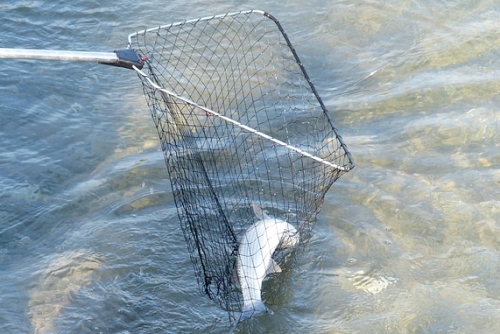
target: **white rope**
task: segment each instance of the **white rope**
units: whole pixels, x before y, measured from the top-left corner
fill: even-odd
[[[214,116],[216,116],[253,134],[254,134],[271,141],[281,146],[285,147],[302,155],[329,166],[341,171],[346,171],[346,172],[350,170],[349,166],[340,166],[318,157],[312,154],[270,136],[255,129],[245,125],[223,115],[205,107],[198,104],[186,98],[168,90],[161,87],[150,79],[148,75],[136,67],[134,65],[133,68],[137,73],[143,77],[155,88],[172,96],[196,107]]]

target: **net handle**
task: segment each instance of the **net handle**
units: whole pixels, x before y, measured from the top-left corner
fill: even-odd
[[[320,158],[312,154],[284,142],[234,120],[223,115],[206,107],[202,106],[191,100],[159,86],[159,85],[151,80],[149,76],[134,65],[133,68],[137,73],[139,75],[148,81],[152,87],[161,91],[198,108],[214,116],[218,117],[251,133],[271,141],[279,145],[312,159],[316,161],[334,168],[340,171],[347,172],[351,169],[349,165],[341,166]]]
[[[112,52],[96,52],[80,51],[58,50],[30,49],[0,48],[0,59],[18,59],[41,60],[50,60],[84,62],[97,62],[99,63],[132,69],[132,66],[139,68],[143,67],[144,58],[132,49],[119,50]]]

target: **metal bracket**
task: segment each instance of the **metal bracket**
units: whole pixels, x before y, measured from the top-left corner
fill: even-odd
[[[136,50],[130,49],[124,49],[122,50],[117,50],[113,52],[117,55],[117,60],[107,61],[101,61],[98,63],[109,65],[121,67],[129,69],[133,69],[133,65],[139,69],[142,69],[144,64],[143,64],[146,59],[145,57],[140,55]]]

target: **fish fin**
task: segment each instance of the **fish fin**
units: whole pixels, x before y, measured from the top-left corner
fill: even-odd
[[[256,216],[258,218],[262,220],[266,219],[270,219],[270,217],[258,206],[256,202],[252,201],[252,206],[254,213]]]
[[[266,270],[266,275],[273,273],[278,273],[282,272],[282,270],[280,266],[276,262],[274,259],[271,259],[271,261],[269,264],[269,265]]]
[[[241,285],[240,280],[239,278],[237,269],[234,269],[232,275],[232,281],[236,287],[237,289],[241,289]]]

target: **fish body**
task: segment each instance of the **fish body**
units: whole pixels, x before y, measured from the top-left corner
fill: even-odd
[[[299,235],[296,229],[290,224],[285,221],[266,216],[259,207],[254,203],[254,211],[260,220],[248,228],[243,236],[239,246],[239,251],[237,261],[237,267],[239,282],[243,297],[243,304],[242,311],[238,323],[252,317],[260,315],[266,312],[272,313],[261,300],[261,291],[262,283],[267,274],[275,272],[281,272],[279,265],[273,260],[272,256],[275,250],[295,246],[299,241]]]

